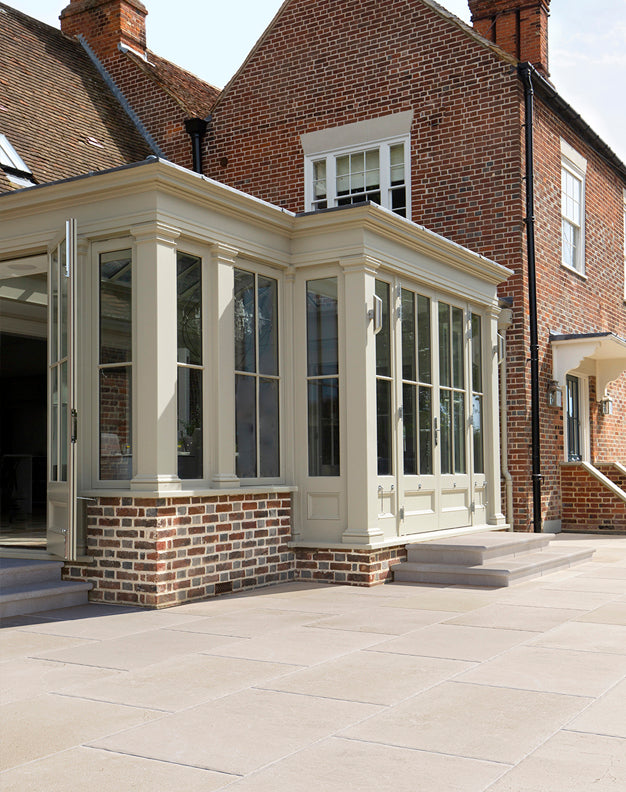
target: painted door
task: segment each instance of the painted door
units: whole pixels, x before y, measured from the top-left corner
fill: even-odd
[[[486,518],[484,447],[484,361],[482,318],[467,305],[433,293],[424,293],[410,282],[378,280],[376,290],[383,304],[382,330],[377,337],[377,420],[379,521],[395,522],[399,535],[457,528],[484,523]]]
[[[75,272],[76,268],[76,226],[74,220],[67,220],[64,238],[50,250],[48,280],[49,284],[48,367],[48,495],[47,550],[54,555],[68,559],[76,558],[76,454],[77,430],[75,352],[76,340],[75,330],[76,300]]]

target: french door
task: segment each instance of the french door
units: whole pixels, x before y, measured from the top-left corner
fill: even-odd
[[[67,220],[64,237],[54,247],[49,254],[48,370],[48,485],[47,549],[51,554],[68,559],[76,558],[76,466],[75,461],[77,437],[76,385],[76,333],[76,285],[75,281],[76,259],[76,226],[74,220]]]
[[[395,521],[398,534],[409,534],[463,527],[485,521],[483,438],[483,366],[481,317],[466,305],[435,294],[423,294],[415,285],[397,280],[392,283],[377,281],[377,294],[383,303],[383,327],[377,339],[378,460],[380,512],[379,519]]]

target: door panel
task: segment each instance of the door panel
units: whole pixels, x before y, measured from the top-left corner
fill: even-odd
[[[376,293],[383,301],[385,322],[377,340],[378,470],[379,523],[395,521],[398,535],[464,527],[485,522],[486,514],[484,463],[484,422],[483,363],[485,356],[481,316],[468,310],[468,306],[454,303],[435,294],[423,294],[417,285],[397,280],[392,283],[377,282]]]
[[[76,259],[76,222],[70,219],[66,225],[65,236],[50,253],[49,268],[50,304],[48,333],[49,337],[49,442],[47,548],[50,553],[66,559],[76,558],[76,471],[75,460],[77,436],[75,353],[76,338],[75,329],[76,295],[75,281]]]

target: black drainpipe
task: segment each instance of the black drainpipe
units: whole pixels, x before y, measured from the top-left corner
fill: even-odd
[[[202,161],[202,141],[207,129],[207,120],[200,118],[191,118],[185,120],[185,128],[192,140],[192,151],[193,161],[192,170],[200,174],[203,174]]]
[[[531,401],[532,480],[533,492],[533,529],[535,533],[542,533],[541,500],[540,420],[539,409],[539,353],[537,319],[536,274],[534,196],[534,171],[533,162],[534,158],[533,139],[533,98],[534,94],[532,80],[533,67],[528,63],[521,63],[518,68],[520,77],[524,85],[525,111],[525,145],[526,213],[528,276],[530,335]]]

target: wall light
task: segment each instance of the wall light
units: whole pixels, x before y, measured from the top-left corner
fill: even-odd
[[[602,415],[611,415],[613,412],[613,400],[609,394],[605,393],[604,397],[600,401]]]
[[[548,384],[548,405],[551,407],[562,407],[562,388],[557,380],[550,380]]]

